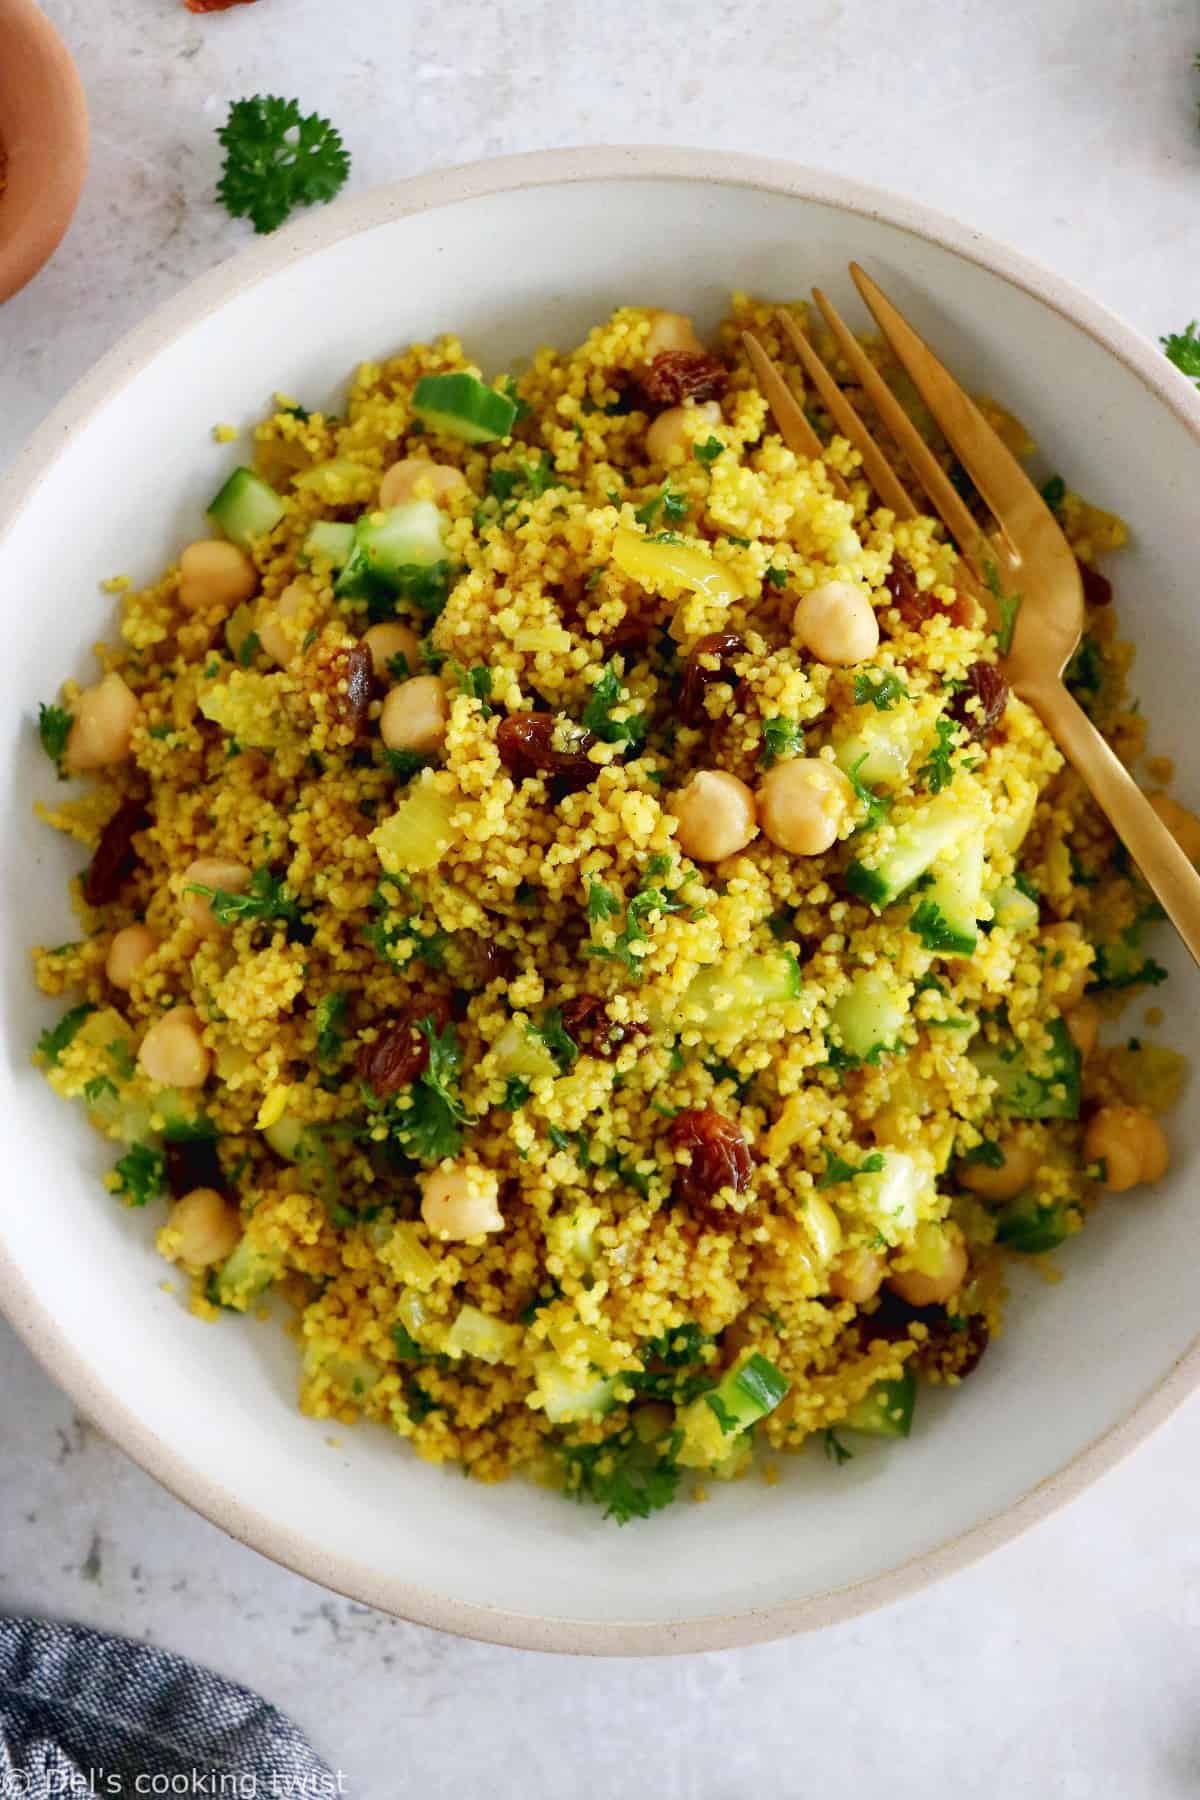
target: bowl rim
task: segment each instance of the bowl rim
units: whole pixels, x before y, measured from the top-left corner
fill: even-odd
[[[239,1501],[224,1486],[165,1446],[71,1348],[0,1240],[0,1307],[34,1356],[85,1415],[167,1490],[239,1541],[289,1569],[349,1598],[423,1625],[516,1648],[623,1656],[691,1652],[747,1645],[839,1623],[900,1599],[990,1553],[1068,1502],[1140,1444],[1200,1385],[1200,1335],[1135,1405],[1059,1469],[1017,1500],[948,1540],[878,1575],[796,1601],[680,1620],[588,1620],[526,1614],[455,1599],[336,1554]],[[0,480],[0,545],[26,500],[52,470],[69,438],[160,351],[225,301],[306,256],[356,233],[419,212],[528,187],[614,180],[684,180],[703,185],[746,186],[824,204],[902,229],[986,270],[1043,303],[1083,331],[1134,375],[1185,426],[1200,449],[1200,396],[1141,333],[1040,262],[936,209],[853,179],[777,159],[699,149],[623,146],[538,151],[451,167],[395,183],[317,211],[196,279],[118,341],[53,410]]]

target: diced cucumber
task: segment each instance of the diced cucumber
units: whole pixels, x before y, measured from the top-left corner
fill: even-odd
[[[355,538],[355,528],[353,524],[333,521],[318,521],[311,527],[303,545],[301,556],[307,563],[326,562],[334,569],[342,569],[353,553]]]
[[[965,833],[940,865],[932,883],[923,893],[909,920],[909,928],[917,934],[926,948],[943,955],[971,955],[978,942],[977,919],[983,908],[982,892],[984,861],[983,830],[977,829]]]
[[[996,1240],[1010,1249],[1023,1254],[1038,1254],[1050,1251],[1062,1243],[1069,1234],[1070,1227],[1066,1210],[1062,1203],[1040,1203],[1034,1194],[1023,1194],[1002,1207],[996,1216]]]
[[[910,1436],[916,1396],[916,1379],[912,1369],[906,1369],[898,1379],[879,1382],[849,1412],[837,1428],[880,1437],[905,1438]]]
[[[557,1063],[540,1035],[535,1034],[529,1025],[514,1019],[507,1023],[496,1040],[493,1049],[497,1074],[504,1080],[515,1077],[532,1082],[537,1080],[556,1077],[559,1072]]]
[[[513,1357],[521,1342],[522,1330],[519,1325],[506,1322],[469,1305],[463,1305],[445,1340],[445,1352],[452,1357],[471,1356],[492,1365]]]
[[[346,599],[398,594],[427,585],[431,571],[445,564],[444,515],[431,501],[418,500],[384,511],[366,513],[353,526],[353,547],[334,588],[338,597]]]
[[[876,969],[860,969],[854,976],[847,992],[841,996],[832,1009],[831,1020],[843,1048],[862,1061],[895,1047],[908,1016],[907,1005],[884,974]]]
[[[1037,929],[1041,917],[1037,901],[1011,882],[1002,882],[989,896],[992,907],[994,926],[1018,933],[1026,933]]]
[[[1076,1119],[1079,1115],[1081,1057],[1063,1021],[1055,1018],[1047,1028],[1051,1041],[1049,1050],[1035,1060],[1012,1039],[1001,1043],[981,1042],[969,1052],[980,1074],[997,1082],[996,1107],[1014,1116],[1033,1119],[1062,1118]]]
[[[547,1251],[565,1260],[574,1260],[584,1268],[589,1268],[595,1260],[596,1252],[594,1233],[604,1216],[598,1207],[580,1206],[568,1214],[557,1215],[549,1220],[546,1229]]]
[[[897,787],[903,784],[910,764],[920,742],[927,729],[917,709],[910,705],[900,705],[892,710],[881,712],[872,707],[860,709],[861,717],[857,729],[835,744],[835,761],[847,776],[854,769],[859,780],[870,786]]]
[[[975,821],[975,814],[950,795],[938,796],[897,828],[882,855],[869,865],[859,858],[851,862],[846,873],[846,884],[855,895],[879,907],[885,907],[902,894],[969,830]]]
[[[294,1163],[302,1163],[313,1155],[313,1146],[308,1126],[285,1114],[264,1128],[262,1134],[273,1151],[285,1160]]]
[[[601,1417],[615,1405],[616,1378],[593,1372],[581,1380],[551,1351],[534,1357],[534,1380],[546,1417],[553,1423]]]
[[[216,1272],[212,1282],[213,1296],[219,1305],[244,1312],[261,1296],[276,1278],[280,1269],[278,1258],[257,1246],[245,1235],[232,1253]]]
[[[700,970],[690,983],[679,1004],[679,1018],[710,1033],[736,1020],[750,1029],[765,1007],[800,998],[802,990],[801,972],[793,954],[783,951],[771,951],[761,954],[739,954]]]
[[[284,515],[285,505],[279,494],[249,468],[239,466],[230,476],[209,505],[208,515],[231,541],[245,550],[254,538],[260,537],[271,531]]]
[[[773,1363],[759,1353],[752,1353],[745,1361],[728,1371],[715,1386],[681,1409],[677,1419],[683,1435],[678,1459],[687,1466],[712,1468],[723,1462],[730,1452],[732,1441],[774,1410],[789,1391],[790,1382]]]
[[[478,444],[505,438],[510,434],[517,417],[517,403],[465,371],[423,376],[417,383],[412,398],[412,413],[430,429],[469,443]]]

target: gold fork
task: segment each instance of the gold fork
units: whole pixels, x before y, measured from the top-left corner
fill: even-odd
[[[1142,791],[1064,684],[1063,673],[1081,639],[1084,615],[1082,585],[1077,562],[1054,516],[1020,466],[972,401],[864,270],[852,262],[849,272],[885,338],[998,524],[990,535],[976,521],[915,426],[826,295],[814,288],[814,298],[850,370],[960,550],[971,593],[989,598],[992,617],[1008,592],[1006,645],[1001,669],[1013,692],[1032,707],[1083,779],[1196,960],[1200,964],[1200,877]],[[779,321],[837,428],[862,454],[864,474],[881,501],[903,521],[917,517],[918,508],[855,407],[839,387],[793,315],[781,311]],[[743,334],[754,370],[786,444],[801,456],[821,456],[825,452],[781,372],[751,333]]]

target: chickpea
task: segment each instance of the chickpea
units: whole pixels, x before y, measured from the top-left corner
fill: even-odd
[[[105,966],[106,978],[115,987],[128,991],[136,973],[159,946],[159,938],[145,924],[136,923],[122,929],[115,934],[110,944]]]
[[[1040,935],[1046,949],[1043,966],[1048,976],[1053,972],[1054,982],[1052,989],[1054,999],[1064,1013],[1074,1008],[1082,998],[1091,976],[1090,960],[1070,970],[1065,987],[1057,984],[1063,980],[1063,969],[1074,961],[1073,949],[1084,943],[1082,927],[1074,921],[1066,921],[1046,927]]]
[[[1100,1010],[1093,1001],[1082,1000],[1064,1014],[1064,1023],[1083,1060],[1087,1060],[1094,1050],[1097,1042],[1101,1020]]]
[[[693,774],[686,786],[672,797],[671,808],[677,821],[677,836],[680,847],[690,857],[699,862],[719,862],[745,848],[758,832],[754,794],[746,784],[730,773],[718,770],[701,770]]]
[[[831,847],[850,814],[854,792],[846,776],[833,763],[811,758],[796,758],[776,764],[760,781],[756,794],[762,830],[772,843],[794,855],[818,855]]]
[[[422,657],[420,640],[415,632],[406,625],[390,622],[372,626],[365,633],[361,642],[371,656],[374,675],[377,679],[390,683],[395,679],[387,665],[400,655],[406,659],[410,677],[420,668]]]
[[[209,896],[188,891],[195,885],[231,893],[242,893],[250,882],[250,870],[236,861],[212,857],[195,859],[183,872],[182,916],[204,937],[217,935],[222,928],[213,913]]]
[[[1169,1146],[1161,1127],[1148,1113],[1129,1105],[1120,1104],[1100,1108],[1091,1118],[1084,1133],[1083,1152],[1086,1163],[1103,1163],[1102,1185],[1110,1192],[1124,1192],[1135,1186],[1160,1181],[1169,1166]]]
[[[254,562],[237,546],[224,540],[203,540],[187,545],[180,558],[179,596],[181,605],[189,612],[198,612],[218,606],[227,611],[252,597],[257,592],[259,578]]]
[[[406,458],[392,465],[383,476],[379,492],[379,507],[389,509],[418,498],[431,498],[435,504],[442,505],[452,501],[467,490],[467,480],[458,469],[437,463],[425,458]]]
[[[174,1205],[169,1216],[167,1229],[174,1242],[174,1253],[167,1259],[195,1267],[206,1267],[224,1262],[236,1247],[242,1235],[241,1220],[238,1212],[216,1189],[197,1188],[182,1196]]]
[[[698,405],[673,407],[658,415],[646,431],[645,446],[647,457],[652,462],[668,465],[686,460],[698,438],[707,435],[708,428],[721,422],[721,407],[716,401],[710,401]]]
[[[176,1006],[153,1023],[143,1038],[138,1060],[143,1071],[151,1081],[168,1087],[191,1088],[203,1086],[210,1072],[213,1056],[202,1040],[203,1024],[195,1007]]]
[[[280,667],[288,667],[300,651],[303,636],[292,623],[302,611],[309,598],[308,588],[298,582],[292,582],[286,586],[275,603],[263,611],[256,626],[261,649]]]
[[[445,688],[438,676],[426,675],[409,679],[392,688],[385,698],[379,722],[381,738],[389,749],[428,753],[438,750],[443,743],[449,716],[449,709]]]
[[[927,1224],[918,1228],[918,1243],[913,1253],[914,1266],[891,1275],[886,1283],[889,1289],[908,1304],[918,1307],[944,1303],[961,1287],[968,1269],[968,1253],[961,1231],[952,1222],[944,1225]]]
[[[66,767],[75,774],[119,763],[129,757],[133,729],[139,714],[139,703],[120,675],[114,671],[109,673],[98,683],[82,690],[74,708],[74,718],[68,735],[65,753]]]
[[[846,1251],[834,1266],[829,1275],[829,1291],[837,1298],[861,1306],[874,1297],[883,1282],[884,1264],[880,1257],[864,1249]]]
[[[833,666],[851,666],[870,658],[878,649],[880,638],[877,618],[869,597],[862,588],[848,581],[830,581],[819,585],[800,597],[793,614],[793,635],[798,643],[820,661]]]
[[[498,1204],[499,1182],[493,1171],[472,1163],[452,1163],[443,1165],[422,1177],[423,1194],[421,1208],[422,1219],[434,1235],[444,1241],[461,1241],[504,1229],[504,1219]]]
[[[1200,819],[1164,791],[1149,795],[1150,803],[1188,858],[1194,863],[1200,860]]]
[[[965,1162],[958,1165],[957,1178],[961,1185],[987,1200],[999,1202],[1009,1200],[1027,1188],[1033,1179],[1041,1160],[1038,1152],[1026,1145],[1012,1144],[1005,1148],[1001,1147],[1003,1158],[1002,1166],[992,1167],[980,1162]]]
[[[651,324],[645,352],[647,362],[663,352],[682,352],[702,355],[704,347],[697,335],[691,319],[685,315],[659,309],[652,309]]]

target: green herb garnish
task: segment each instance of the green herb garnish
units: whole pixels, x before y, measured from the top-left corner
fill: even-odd
[[[257,95],[233,102],[226,123],[216,134],[226,153],[216,195],[233,217],[250,217],[256,233],[269,233],[280,226],[295,207],[330,201],[347,180],[351,160],[335,127],[317,114],[302,115],[296,100]]]

